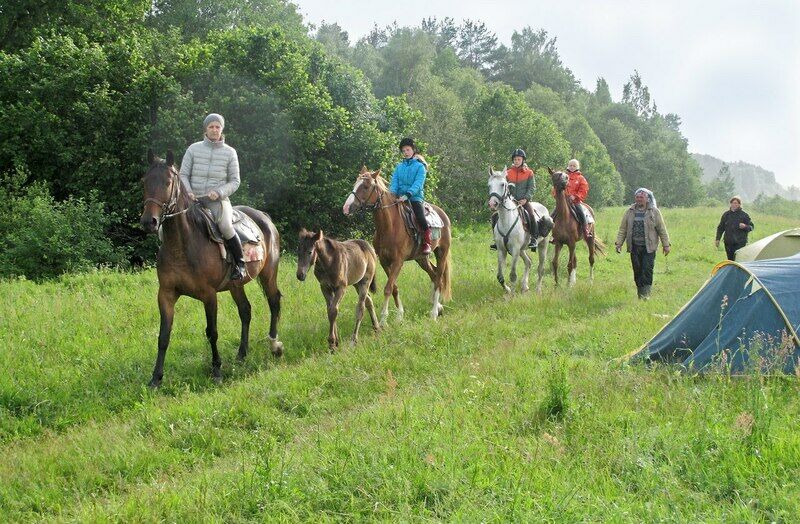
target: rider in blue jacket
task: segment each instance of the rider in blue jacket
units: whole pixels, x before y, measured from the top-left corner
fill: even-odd
[[[426,165],[422,159],[417,153],[413,138],[404,138],[400,141],[399,148],[404,158],[395,168],[391,178],[390,192],[401,201],[409,201],[412,207],[418,224],[423,234],[422,254],[431,254],[431,231],[426,219],[423,206],[424,196],[424,185],[427,172]]]

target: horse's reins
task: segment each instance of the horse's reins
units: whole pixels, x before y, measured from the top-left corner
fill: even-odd
[[[367,211],[374,211],[380,209],[385,209],[400,204],[402,201],[398,199],[394,202],[386,205],[382,205],[382,199],[384,192],[379,190],[377,183],[375,183],[366,198],[364,199],[359,198],[355,190],[351,191],[351,194],[359,204],[358,213],[363,213]],[[377,193],[377,198],[375,204],[368,204],[367,202],[373,193]],[[367,177],[360,177],[366,181]]]
[[[144,200],[143,205],[145,206],[151,202],[155,204],[161,208],[161,212],[158,221],[160,225],[164,220],[185,213],[190,209],[188,207],[180,211],[175,212],[181,192],[181,184],[177,173],[172,166],[168,166],[168,170],[172,184],[169,200],[165,203],[153,198],[148,198]]]
[[[508,241],[512,232],[520,219],[520,213],[518,212],[513,223],[505,234],[504,234],[500,228],[499,223],[495,226],[498,232],[501,236],[503,240],[503,244],[506,250],[509,251],[508,246]],[[490,193],[490,197],[496,197],[503,208],[510,211],[513,209],[505,207],[505,200],[511,200],[516,204],[515,209],[519,210],[522,206],[516,202],[513,198],[509,198],[509,192],[507,185],[503,196],[495,192]]]

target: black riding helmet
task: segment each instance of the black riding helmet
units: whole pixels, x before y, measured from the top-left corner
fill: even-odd
[[[402,148],[406,146],[410,146],[415,152],[417,149],[413,139],[409,137],[402,138],[398,146],[401,151],[403,149]]]
[[[513,161],[513,158],[519,156],[523,158],[523,160],[526,160],[526,154],[524,150],[520,148],[518,148],[513,151],[511,158]]]

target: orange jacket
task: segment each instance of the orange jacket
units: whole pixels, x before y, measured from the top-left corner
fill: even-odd
[[[534,172],[525,164],[524,164],[518,168],[513,166],[507,169],[506,177],[509,183],[515,183],[514,195],[513,195],[516,200],[530,200],[535,189]]]
[[[568,172],[569,179],[566,187],[565,194],[569,197],[570,195],[574,196],[574,203],[580,203],[587,197],[589,189],[589,184],[579,170],[574,172]]]

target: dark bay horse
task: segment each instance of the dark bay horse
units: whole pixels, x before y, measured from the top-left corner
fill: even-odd
[[[565,244],[569,250],[568,270],[570,287],[576,283],[576,277],[577,259],[575,253],[576,245],[581,238],[585,240],[589,250],[590,280],[593,280],[593,267],[595,259],[595,251],[604,254],[604,245],[596,236],[594,223],[590,224],[589,229],[592,235],[586,238],[581,230],[581,226],[571,211],[565,191],[568,180],[568,174],[559,171],[555,172],[549,168],[555,194],[556,207],[552,235],[555,246],[555,250],[552,265],[553,275],[557,286],[558,284],[558,265],[560,250]],[[593,218],[594,212],[588,205],[584,204]]]
[[[387,276],[387,281],[384,291],[384,300],[380,323],[385,324],[387,320],[390,296],[394,297],[395,304],[398,310],[398,315],[402,318],[404,310],[399,294],[397,279],[404,262],[408,260],[415,260],[429,276],[433,284],[433,291],[431,316],[434,320],[443,313],[443,307],[439,300],[449,300],[451,296],[451,269],[452,263],[450,259],[451,227],[450,220],[440,208],[432,205],[443,221],[440,238],[430,243],[436,258],[437,265],[432,264],[429,256],[422,254],[421,247],[417,245],[406,229],[400,208],[403,204],[388,191],[385,180],[380,176],[380,170],[372,172],[363,167],[349,196],[343,206],[343,212],[347,215],[360,211],[372,211],[376,226],[373,244],[381,264]]]
[[[337,348],[340,340],[336,323],[340,304],[348,285],[352,285],[357,289],[358,295],[354,330],[351,341],[356,345],[365,307],[368,311],[375,331],[379,329],[378,321],[370,293],[376,290],[375,277],[377,262],[377,256],[371,245],[363,240],[349,240],[341,242],[324,236],[321,230],[315,233],[302,229],[299,235],[297,279],[304,282],[310,266],[314,265],[314,272],[326,301],[329,324],[329,348],[332,352]]]
[[[221,361],[217,347],[217,293],[228,290],[236,303],[242,326],[238,358],[243,359],[248,352],[251,306],[242,286],[257,276],[269,305],[271,318],[269,334],[273,356],[281,356],[284,345],[278,340],[277,327],[280,316],[280,292],[276,283],[279,260],[279,235],[269,216],[258,210],[242,206],[235,207],[251,218],[261,231],[262,260],[247,262],[245,280],[231,282],[228,278],[230,268],[221,257],[218,245],[210,240],[197,205],[189,199],[174,165],[174,154],[169,150],[165,161],[156,158],[150,150],[148,154],[149,169],[142,179],[144,186],[144,207],[140,222],[147,232],[156,233],[160,226],[162,233],[162,243],[158,251],[157,272],[159,282],[158,301],[160,316],[157,359],[149,387],[157,387],[161,384],[165,357],[170,338],[175,304],[179,297],[185,295],[203,302],[207,321],[206,336],[211,346],[212,358],[212,378],[217,382],[221,380]]]

